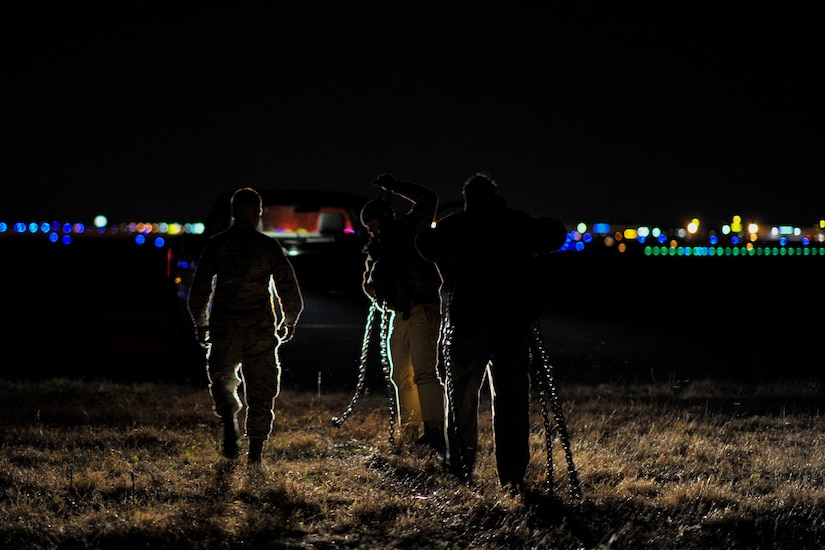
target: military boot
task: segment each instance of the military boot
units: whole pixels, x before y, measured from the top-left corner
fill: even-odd
[[[425,445],[430,447],[438,453],[442,455],[445,451],[446,443],[444,436],[443,426],[441,422],[428,421],[424,421],[424,433],[416,442],[417,445]]]
[[[240,456],[242,452],[238,439],[238,427],[237,420],[234,414],[223,416],[223,443],[222,448],[223,456],[229,459],[234,459]]]
[[[262,466],[262,458],[263,448],[265,440],[261,439],[249,439],[249,449],[247,457],[249,466],[253,466],[258,467]]]

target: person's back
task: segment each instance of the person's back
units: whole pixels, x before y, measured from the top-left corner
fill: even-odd
[[[215,415],[221,418],[223,426],[223,455],[231,460],[241,454],[238,438],[237,413],[243,408],[238,391],[243,380],[246,405],[246,435],[250,441],[247,461],[254,466],[260,466],[264,442],[268,439],[272,426],[274,401],[279,392],[281,370],[278,352],[279,345],[291,339],[295,325],[303,309],[303,300],[293,269],[281,245],[258,231],[262,207],[261,196],[254,189],[242,188],[234,193],[232,199],[233,224],[226,230],[210,238],[197,263],[188,304],[199,342],[206,348],[207,372]],[[274,306],[275,298],[279,301],[282,318],[279,323]]]
[[[522,212],[507,208],[503,198],[495,194],[496,184],[487,175],[477,174],[464,183],[465,211],[447,216],[434,228],[420,231],[415,242],[421,255],[439,266],[444,277],[446,333],[445,368],[446,378],[448,445],[443,465],[462,479],[469,481],[477,457],[479,392],[486,378],[490,384],[496,465],[501,485],[515,491],[522,490],[529,457],[530,343],[531,323],[540,314],[535,293],[534,258],[538,253],[554,251],[564,245],[567,233],[561,221],[551,218],[533,218]]]
[[[299,310],[300,292],[293,276],[290,264],[283,261],[284,251],[277,241],[259,232],[248,224],[235,224],[210,239],[209,254],[200,260],[198,267],[204,273],[214,273],[214,290],[211,281],[202,276],[194,282],[190,299],[194,310],[203,310],[202,301],[212,293],[210,325],[214,326],[217,321],[246,325],[264,322],[274,323],[274,313],[271,302],[270,281],[274,274],[275,281],[280,281],[278,293],[282,301],[289,302],[288,312]],[[294,324],[295,319],[287,319],[289,326]]]
[[[537,316],[535,259],[538,254],[554,251],[564,244],[567,232],[563,225],[553,218],[535,218],[522,211],[509,208],[500,195],[473,196],[471,184],[467,184],[470,193],[465,210],[451,214],[439,221],[435,231],[421,231],[416,240],[416,246],[423,257],[440,265],[450,278],[445,284],[449,300],[449,312],[452,323],[485,323]]]

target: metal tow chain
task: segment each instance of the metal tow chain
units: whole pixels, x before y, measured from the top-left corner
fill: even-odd
[[[388,333],[389,319],[393,315],[386,307],[385,303],[382,312],[380,330],[380,354],[382,367],[389,396],[389,409],[388,438],[391,446],[395,448],[394,432],[397,419],[396,415],[397,407],[395,387],[391,377],[391,370],[388,355]]]
[[[340,427],[354,411],[354,408],[364,391],[366,376],[366,372],[372,335],[374,328],[376,311],[381,311],[380,332],[380,350],[382,367],[389,392],[390,403],[389,426],[389,440],[391,445],[395,447],[394,434],[394,427],[396,420],[396,403],[394,387],[392,383],[389,363],[387,353],[387,338],[390,313],[385,307],[381,308],[373,301],[368,311],[363,338],[356,386],[354,393],[348,406],[342,414],[331,419],[333,425]]]
[[[366,367],[368,359],[368,354],[371,341],[372,329],[374,323],[375,313],[378,308],[374,302],[371,302],[371,306],[368,310],[362,344],[356,387],[349,405],[341,416],[336,416],[331,419],[333,425],[337,426],[341,426],[353,412],[355,406],[363,392],[365,384],[366,372]]]
[[[532,330],[532,358],[537,370],[537,377],[545,431],[547,459],[547,483],[549,490],[553,492],[553,468],[552,445],[552,434],[547,407],[546,394],[550,394],[550,402],[566,458],[570,485],[569,494],[572,499],[579,500],[582,496],[578,474],[574,465],[568,432],[560,400],[554,382],[554,374],[544,342],[539,319],[533,321]],[[535,359],[540,359],[540,365]],[[538,358],[534,355],[538,354]]]
[[[469,484],[471,481],[471,474],[468,462],[465,457],[464,446],[458,424],[457,412],[455,407],[454,388],[451,373],[452,369],[450,348],[452,343],[452,335],[453,329],[451,325],[446,324],[442,334],[442,356],[444,364],[444,379],[446,388],[449,419],[448,426],[448,448],[457,451],[458,457],[451,457],[452,460],[457,459],[463,479]],[[455,444],[451,444],[454,440]]]

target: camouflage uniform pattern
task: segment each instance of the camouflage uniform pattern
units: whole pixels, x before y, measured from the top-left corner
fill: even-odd
[[[207,353],[207,372],[216,415],[223,418],[237,413],[243,407],[237,391],[243,380],[247,409],[245,428],[246,436],[251,439],[267,439],[272,429],[274,401],[280,390],[281,367],[278,352],[277,326],[294,327],[303,309],[303,299],[293,268],[280,244],[250,226],[234,223],[230,228],[210,238],[197,264],[188,303],[193,322],[198,327],[209,327],[210,341]],[[275,300],[282,317],[279,324]]]

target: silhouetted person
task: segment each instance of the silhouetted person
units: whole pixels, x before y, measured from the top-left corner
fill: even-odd
[[[438,346],[441,318],[439,289],[441,281],[435,265],[423,259],[418,253],[414,245],[415,236],[421,228],[430,227],[435,218],[438,202],[437,194],[429,188],[416,184],[397,180],[389,174],[383,174],[372,183],[379,188],[405,198],[413,204],[406,214],[396,216],[390,204],[382,199],[371,200],[361,211],[361,222],[370,232],[370,239],[365,248],[367,255],[362,287],[365,293],[380,307],[392,312],[392,323],[388,338],[388,347],[392,381],[397,391],[402,438],[406,443],[426,444],[441,452],[445,445],[443,429],[444,419],[444,397],[443,386],[437,372]],[[424,434],[419,437],[421,426]]]
[[[262,209],[262,201],[258,192],[250,188],[240,188],[231,197],[232,226],[210,238],[197,263],[188,304],[199,342],[206,350],[208,380],[215,413],[223,422],[223,455],[231,459],[243,454],[238,439],[237,413],[243,408],[238,389],[243,381],[246,407],[245,435],[249,440],[248,461],[251,466],[261,466],[264,443],[272,430],[274,400],[279,395],[281,370],[278,347],[292,338],[295,326],[303,309],[303,300],[294,271],[281,245],[258,230]],[[278,321],[274,305],[275,298],[279,301],[282,318]]]
[[[446,326],[445,382],[447,393],[447,420],[448,447],[443,465],[464,481],[470,481],[477,454],[479,396],[486,373],[491,392],[495,455],[498,477],[502,486],[513,492],[522,492],[529,458],[530,390],[530,353],[532,322],[540,315],[535,288],[534,259],[537,254],[555,251],[563,246],[567,233],[562,223],[554,218],[536,218],[507,207],[503,198],[496,194],[496,184],[487,174],[477,173],[466,180],[463,186],[464,211],[451,214],[440,220],[435,228],[421,230],[416,239],[416,246],[424,258],[437,263],[444,280]]]

